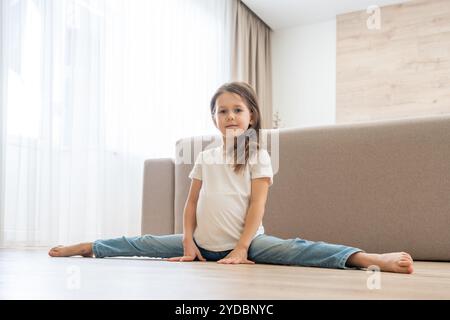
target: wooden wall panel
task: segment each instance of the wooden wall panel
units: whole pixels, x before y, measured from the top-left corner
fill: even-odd
[[[378,120],[444,114],[450,113],[450,0],[414,0],[403,4],[381,7],[380,13],[381,23],[379,30],[370,30],[365,23],[370,15],[366,10],[337,16],[336,102],[336,123]]]

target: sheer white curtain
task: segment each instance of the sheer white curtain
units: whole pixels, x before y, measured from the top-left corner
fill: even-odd
[[[230,78],[230,0],[89,0],[1,0],[1,59],[0,122],[1,126],[0,173],[0,233],[3,246],[44,246],[125,235],[137,235],[140,231],[140,220],[143,162],[146,158],[174,157],[176,139],[188,136],[216,133],[209,114],[209,99],[217,87]]]

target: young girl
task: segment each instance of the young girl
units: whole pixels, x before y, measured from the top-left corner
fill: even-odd
[[[367,253],[360,249],[341,245],[309,241],[298,238],[285,240],[264,234],[264,229],[262,223],[268,191],[273,182],[273,174],[268,151],[259,148],[259,134],[247,134],[253,132],[259,133],[261,126],[261,116],[255,91],[248,84],[240,82],[231,82],[220,87],[212,98],[210,106],[213,122],[223,136],[223,145],[200,153],[189,176],[192,180],[184,210],[183,223],[183,234],[167,235],[161,236],[149,235],[101,240],[69,246],[59,246],[51,249],[48,254],[53,257],[62,257],[80,255],[87,257],[139,256],[160,257],[167,261],[216,261],[223,264],[250,264],[257,263],[335,268],[367,268],[376,265],[381,271],[407,273],[413,273],[413,261],[410,255],[403,252],[379,254]],[[230,154],[234,157],[233,161],[224,161]],[[247,135],[256,139],[251,142],[246,139]],[[240,146],[245,152],[237,152]],[[234,140],[230,148],[229,139]]]

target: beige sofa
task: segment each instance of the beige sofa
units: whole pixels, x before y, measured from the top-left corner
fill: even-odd
[[[298,237],[316,241],[323,241],[359,247],[369,252],[409,251],[415,260],[450,261],[450,115],[303,128],[279,129],[279,149],[278,170],[270,190],[263,223],[268,234],[284,238]],[[150,159],[145,162],[142,216],[142,234],[163,234],[182,233],[182,214],[190,183],[188,176],[193,164],[176,164],[175,159]],[[220,136],[185,138],[177,142],[177,146],[191,144],[191,159],[195,159],[198,152],[194,147],[199,141],[203,149]],[[267,149],[272,153],[270,140]]]

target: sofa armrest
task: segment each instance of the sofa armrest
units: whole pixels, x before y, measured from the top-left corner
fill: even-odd
[[[169,158],[163,158],[159,159],[149,159],[144,162],[144,171],[143,184],[141,230],[142,234],[153,234],[158,235],[174,233],[174,160]]]

